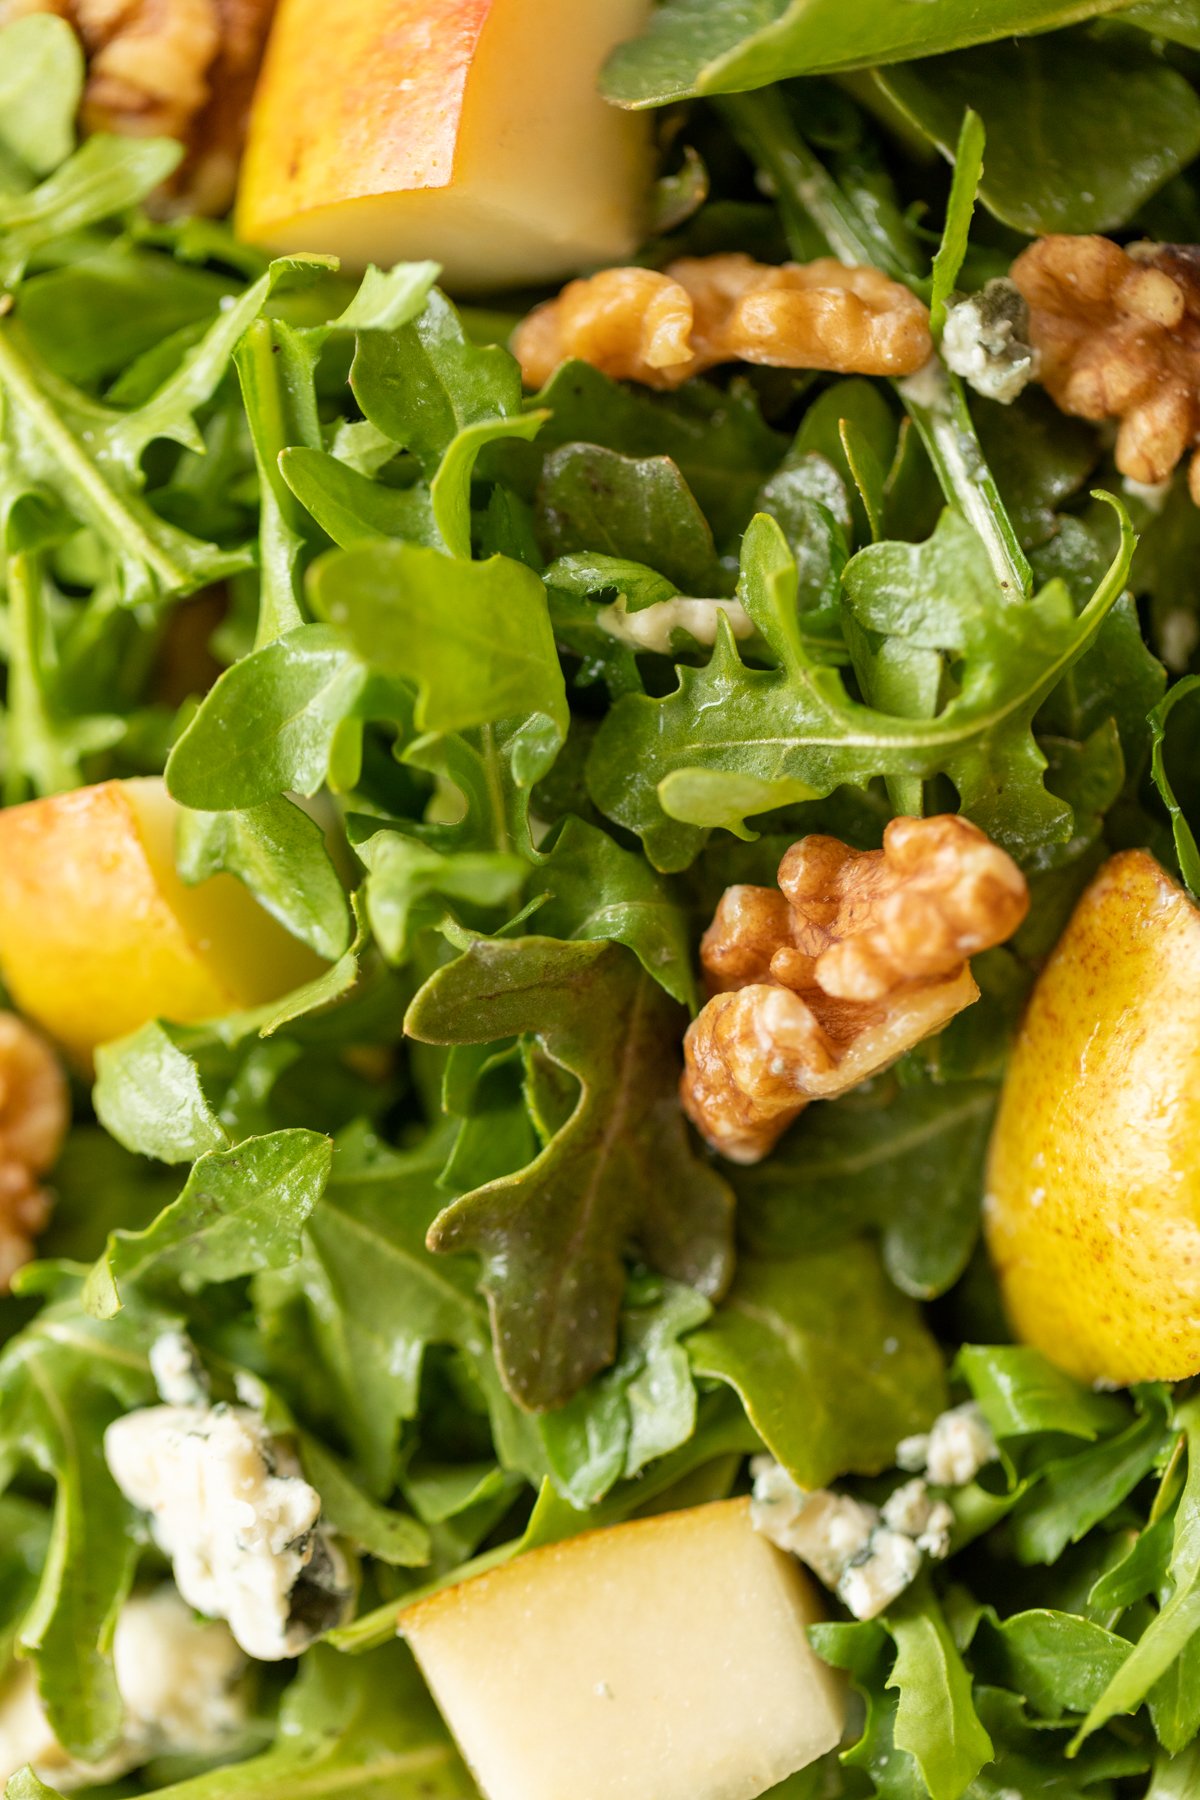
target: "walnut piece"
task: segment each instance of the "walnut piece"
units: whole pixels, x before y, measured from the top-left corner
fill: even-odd
[[[46,1174],[57,1159],[69,1122],[68,1088],[58,1061],[45,1041],[12,1013],[0,1011],[0,1294],[8,1291],[14,1272],[32,1256],[34,1238],[47,1221],[51,1200],[37,1178]]]
[[[814,1099],[833,1098],[884,1068],[979,997],[966,959],[1012,935],[1028,911],[1028,886],[1013,861],[976,827],[958,815],[896,819],[885,830],[882,851],[857,852],[830,836],[812,835],[791,846],[780,863],[777,889],[735,885],[726,891],[700,947],[711,998],[687,1032],[681,1092],[685,1111],[712,1147],[733,1161],[751,1164],[767,1154],[788,1124]]]
[[[170,186],[169,202],[186,201],[188,208],[215,214],[225,211],[232,201],[246,118],[275,0],[0,0],[0,25],[33,12],[57,14],[73,26],[81,40],[89,63],[81,117],[85,129],[126,135],[175,137],[187,147],[188,156]]]
[[[1183,455],[1200,439],[1200,248],[1139,242],[1125,249],[1102,237],[1055,235],[1038,240],[1016,258],[1011,277],[1030,307],[1030,338],[1040,357],[1040,379],[1063,412],[1093,420],[1120,419],[1115,454],[1118,470],[1132,481],[1155,486],[1168,478]],[[1200,505],[1200,455],[1193,454],[1189,467],[1189,490]]]
[[[878,375],[905,375],[922,367],[933,353],[926,306],[905,288],[871,267],[847,267],[832,258],[773,267],[733,253],[676,260],[661,273],[642,268],[615,268],[568,284],[559,296],[534,310],[517,329],[513,343],[527,385],[540,387],[566,358],[581,358],[614,377],[668,390],[716,364],[738,360],[775,366]]]

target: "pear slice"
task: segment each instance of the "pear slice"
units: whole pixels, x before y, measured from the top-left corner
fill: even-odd
[[[749,1501],[739,1498],[589,1533],[537,1551],[418,1603],[401,1615],[401,1627],[486,1800],[752,1800],[837,1745],[844,1725],[841,1679],[815,1656],[805,1628],[823,1616],[815,1591],[800,1566],[752,1528]]]
[[[0,810],[0,973],[16,1005],[86,1066],[94,1047],[159,1017],[186,1023],[272,1000],[320,972],[321,962],[262,909],[240,882],[223,873],[188,888],[176,874],[173,845],[178,809],[159,778],[110,781]]]
[[[644,118],[605,104],[596,89],[600,66],[617,41],[636,35],[648,13],[648,0],[311,0],[280,0],[253,108],[237,208],[239,234],[276,251],[334,252],[352,267],[429,257],[442,264],[450,288],[476,290],[557,278],[595,263],[625,260],[638,245],[649,178],[649,128]]]

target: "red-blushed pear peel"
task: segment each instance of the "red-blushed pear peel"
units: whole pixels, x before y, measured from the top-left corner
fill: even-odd
[[[333,252],[351,267],[427,258],[441,262],[448,287],[469,291],[558,278],[590,265],[626,259],[639,243],[649,173],[647,122],[602,101],[596,88],[600,66],[615,43],[637,34],[649,9],[645,0],[319,0],[281,0],[256,94],[236,211],[240,235],[271,250]]]

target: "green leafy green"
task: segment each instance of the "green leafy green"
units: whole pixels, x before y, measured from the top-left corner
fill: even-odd
[[[663,698],[628,694],[612,708],[596,737],[589,765],[589,787],[596,804],[618,823],[639,834],[655,867],[686,867],[716,823],[745,836],[746,815],[886,772],[949,776],[958,789],[965,813],[1019,854],[1070,835],[1069,811],[1042,786],[1043,759],[1030,730],[1039,704],[1091,642],[1125,583],[1132,547],[1131,533],[1105,579],[1078,618],[1062,583],[1052,583],[1023,607],[997,597],[982,549],[969,528],[948,513],[927,546],[869,545],[848,568],[846,579],[858,617],[915,645],[957,652],[964,658],[960,689],[933,720],[923,721],[883,714],[850,699],[838,674],[814,662],[795,625],[796,567],[777,525],[761,516],[745,536],[739,596],[769,646],[776,666],[768,671],[747,667],[727,626],[705,670],[679,670],[679,686]]]
[[[153,1021],[129,1036],[98,1047],[93,1101],[98,1118],[110,1135],[131,1151],[169,1163],[188,1162],[228,1146],[227,1134],[204,1095],[197,1067],[160,1024]]]
[[[342,883],[328,853],[320,823],[282,795],[246,811],[184,812],[180,819],[176,862],[183,880],[193,884],[223,871],[243,881],[267,912],[322,957],[332,961],[346,951],[352,935],[350,910]]]
[[[923,1299],[943,1292],[962,1274],[977,1237],[984,1160],[996,1093],[986,1082],[962,1082],[936,1088],[883,1086],[881,1091],[810,1109],[763,1165],[730,1171],[739,1202],[739,1230],[759,1256],[775,1256],[840,1244],[868,1229],[879,1232],[884,1263],[891,1280],[904,1292]]]
[[[196,1161],[180,1196],[142,1233],[116,1232],[110,1238],[106,1252],[90,1273],[83,1295],[88,1311],[98,1318],[109,1318],[121,1307],[128,1291],[141,1287],[152,1290],[176,1281],[187,1291],[286,1263],[298,1253],[300,1230],[318,1200],[328,1179],[332,1150],[329,1140],[315,1132],[296,1129],[250,1139],[232,1149],[208,1152]]]
[[[712,1320],[689,1338],[688,1349],[697,1372],[733,1385],[764,1442],[804,1488],[818,1487],[846,1472],[872,1473],[891,1465],[899,1438],[926,1429],[946,1398],[942,1362],[935,1343],[923,1328],[916,1308],[887,1283],[873,1249],[862,1243],[767,1261],[742,1257],[732,1290]]]
[[[506,1383],[523,1405],[540,1409],[561,1402],[612,1359],[623,1277],[621,1251],[635,1245],[652,1266],[707,1295],[719,1295],[730,1276],[730,1193],[719,1176],[693,1157],[674,1097],[675,1073],[670,1047],[680,1034],[679,1011],[620,945],[530,937],[514,942],[478,942],[428,981],[409,1009],[405,1030],[423,1042],[484,1043],[526,1032],[533,1034],[551,1065],[578,1086],[542,1150],[527,1167],[455,1199],[434,1224],[430,1241],[441,1250],[473,1250],[482,1256],[500,1366]]]
[[[601,82],[607,97],[625,106],[654,106],[695,94],[739,92],[797,75],[867,67],[1055,27],[1116,9],[1108,0],[942,0],[935,11],[894,5],[891,0],[749,0],[668,0],[650,17],[645,35],[613,53]]]
[[[887,1628],[896,1645],[896,1660],[887,1685],[899,1691],[894,1730],[895,1747],[913,1755],[932,1800],[959,1800],[993,1754],[994,1746],[976,1711],[970,1679],[939,1604],[928,1589],[918,1588],[901,1597],[886,1616]]]
[[[1176,682],[1151,713],[1149,719],[1152,737],[1152,772],[1155,783],[1170,814],[1176,854],[1185,884],[1194,898],[1200,893],[1200,850],[1168,777],[1165,760],[1165,746],[1167,723],[1174,708],[1200,685],[1200,677],[1192,676]]]
[[[977,110],[987,134],[987,155],[979,186],[979,199],[999,220],[1029,234],[1102,232],[1125,224],[1151,194],[1200,151],[1200,102],[1189,83],[1146,46],[1125,38],[1111,42],[1081,34],[1050,35],[991,44],[985,49],[904,64],[877,77],[889,99],[948,156],[952,156],[965,106]]]

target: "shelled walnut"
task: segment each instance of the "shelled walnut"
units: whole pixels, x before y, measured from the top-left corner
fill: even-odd
[[[12,1013],[0,1011],[0,1294],[8,1291],[13,1274],[32,1255],[33,1241],[46,1222],[51,1202],[40,1181],[57,1160],[69,1121],[69,1102],[65,1078],[53,1053],[43,1039]]]
[[[232,200],[245,120],[276,0],[0,0],[0,26],[29,13],[51,13],[66,19],[78,33],[87,58],[87,81],[81,113],[84,129],[136,136],[170,136],[185,144],[188,154],[170,190],[198,210],[215,214],[225,211]]]
[[[965,818],[946,815],[925,819],[897,818],[887,826],[881,851],[857,852],[832,837],[812,835],[791,846],[779,866],[778,889],[736,885],[726,891],[702,942],[701,957],[712,996],[687,1032],[681,1095],[686,1112],[712,1146],[734,1162],[758,1162],[811,1100],[835,1097],[884,1068],[979,997],[966,959],[1005,940],[1019,926],[1028,908],[1028,886],[1013,861]]]
[[[581,358],[613,376],[668,390],[716,364],[738,360],[775,366],[877,375],[905,375],[920,369],[932,354],[927,308],[910,291],[871,267],[846,267],[831,257],[803,264],[765,265],[739,253],[676,260],[661,273],[643,268],[615,268],[568,284],[557,298],[535,309],[518,327],[513,344],[527,385],[540,386],[566,358]]]
[[[1137,243],[1125,249],[1102,237],[1054,235],[1036,241],[1016,259],[1011,277],[1030,307],[1030,338],[1040,357],[1040,377],[1060,409],[1091,420],[1120,419],[1115,454],[1118,470],[1133,482],[1161,484],[1200,437],[1200,247]],[[1192,454],[1188,478],[1192,499],[1200,504],[1200,453]]]

